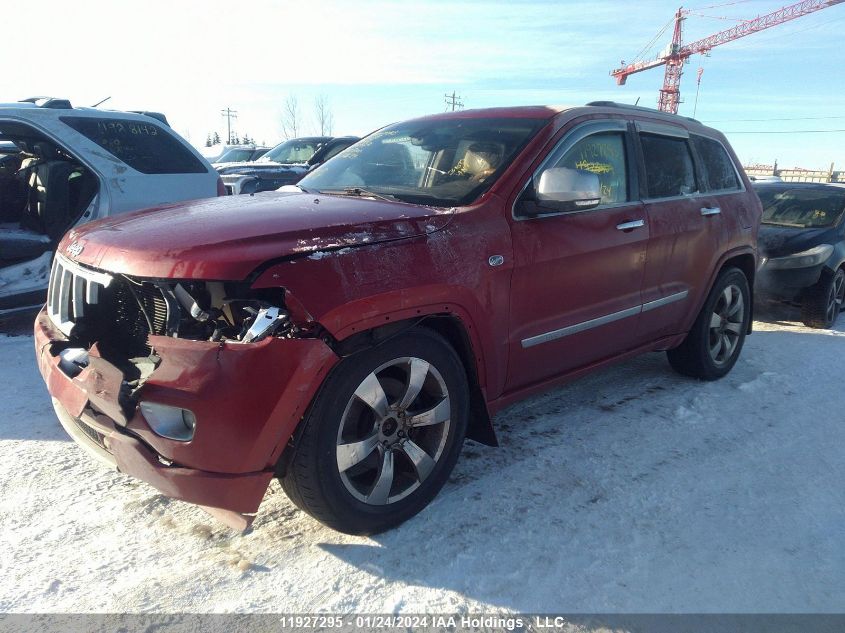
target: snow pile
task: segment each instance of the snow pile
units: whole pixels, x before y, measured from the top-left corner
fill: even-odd
[[[347,537],[323,527],[293,507],[274,482],[251,533],[238,536],[192,506],[164,498],[148,486],[100,467],[69,441],[57,423],[36,368],[30,337],[0,338],[2,401],[0,430],[0,549],[0,612],[274,611],[471,612],[494,610],[573,612],[839,611],[845,602],[845,413],[839,368],[845,355],[845,333],[809,330],[788,321],[759,322],[734,372],[718,383],[698,383],[672,374],[663,354],[650,354],[511,407],[495,420],[502,447],[494,450],[468,442],[449,484],[426,511],[400,528],[374,538]]]

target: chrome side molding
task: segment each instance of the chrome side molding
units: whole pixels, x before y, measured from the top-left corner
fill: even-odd
[[[527,338],[521,341],[522,348],[528,348],[591,329],[658,308],[686,299],[689,291],[685,290],[652,301],[610,314]]]

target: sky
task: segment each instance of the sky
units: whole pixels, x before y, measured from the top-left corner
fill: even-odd
[[[302,133],[315,133],[314,100],[325,96],[334,119],[333,133],[363,135],[392,122],[445,110],[444,94],[455,92],[467,108],[538,104],[582,104],[594,100],[612,100],[654,107],[663,78],[661,67],[631,76],[625,86],[617,86],[608,72],[623,60],[631,62],[673,17],[678,2],[601,0],[593,2],[437,0],[414,1],[356,0],[252,0],[248,2],[176,0],[114,1],[98,0],[7,0],[3,10],[3,45],[8,51],[0,85],[0,102],[41,95],[69,98],[74,105],[90,106],[109,96],[102,108],[164,111],[175,130],[201,147],[210,132],[226,136],[225,107],[238,111],[233,129],[272,146],[283,139],[281,120],[284,101],[293,95],[299,105]],[[777,162],[782,167],[845,169],[845,53],[841,34],[845,28],[845,3],[715,48],[708,57],[694,56],[685,68],[679,114],[692,116],[725,132],[744,164]],[[779,0],[702,0],[687,7],[692,12],[684,22],[684,41],[689,42],[781,7]],[[671,26],[642,57],[654,57],[671,38]],[[696,73],[701,66],[703,73],[696,106]]]

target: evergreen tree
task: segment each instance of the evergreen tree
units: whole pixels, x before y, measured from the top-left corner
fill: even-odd
[[[206,147],[210,147],[212,146],[212,142],[211,135],[210,132],[207,136],[207,139],[205,145]]]

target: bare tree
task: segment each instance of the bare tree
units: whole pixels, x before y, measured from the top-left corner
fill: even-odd
[[[294,95],[289,95],[283,104],[282,114],[281,118],[282,132],[286,139],[295,138],[298,136],[301,127],[299,106],[297,97]]]
[[[314,112],[317,125],[321,136],[330,136],[333,131],[333,124],[334,122],[333,115],[328,102],[328,98],[324,95],[320,95],[315,98],[314,105]]]

